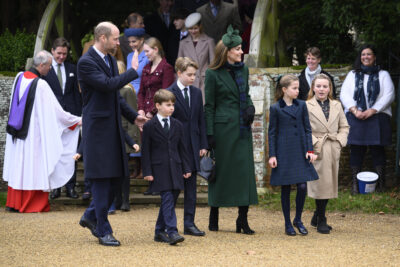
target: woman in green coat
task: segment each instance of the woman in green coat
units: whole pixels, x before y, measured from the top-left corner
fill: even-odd
[[[242,230],[246,234],[255,234],[249,227],[247,217],[249,205],[258,203],[255,179],[253,154],[251,125],[254,119],[255,110],[249,94],[248,77],[248,69],[241,61],[242,51],[241,46],[242,40],[237,31],[230,26],[220,42],[216,46],[214,59],[206,72],[205,81],[205,112],[209,147],[214,148],[216,161],[216,181],[208,186],[208,200],[210,207],[209,231],[218,231],[218,208],[237,206],[239,210],[239,215],[236,221],[236,230],[239,234]]]

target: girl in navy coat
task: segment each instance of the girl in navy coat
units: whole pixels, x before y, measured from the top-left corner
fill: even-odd
[[[277,102],[270,107],[270,119],[268,132],[269,150],[269,164],[272,169],[270,184],[276,186],[281,185],[281,197],[282,209],[285,220],[285,234],[292,236],[297,235],[292,226],[294,225],[302,235],[307,235],[308,233],[301,220],[302,213],[307,191],[307,181],[317,180],[318,176],[312,164],[317,157],[313,152],[311,129],[306,105],[304,101],[296,99],[299,93],[299,81],[297,77],[293,75],[285,75],[278,82],[276,93],[276,98]],[[290,217],[290,191],[293,184],[297,184],[296,207],[296,214],[292,225]]]

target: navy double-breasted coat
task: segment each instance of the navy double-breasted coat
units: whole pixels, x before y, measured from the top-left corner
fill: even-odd
[[[183,125],[176,119],[170,117],[170,128],[168,133],[165,132],[156,115],[151,120],[146,123],[143,128],[142,143],[142,164],[143,176],[153,176],[155,180],[150,183],[149,192],[158,192],[174,190],[184,190],[184,173],[190,173],[191,171],[188,161],[189,157],[184,143],[183,134]]]
[[[184,136],[184,141],[190,157],[190,161],[189,161],[192,171],[199,171],[200,169],[199,163],[200,159],[199,152],[202,149],[207,149],[208,147],[204,114],[203,107],[202,94],[200,89],[190,85],[190,97],[189,95],[190,102],[190,106],[187,105],[181,91],[176,82],[172,86],[167,89],[173,92],[176,98],[175,109],[172,116],[177,119],[183,124]]]
[[[269,153],[269,157],[277,157],[277,167],[272,169],[271,177],[270,181],[271,185],[288,185],[306,182],[319,179],[313,166],[305,156],[308,151],[313,151],[312,138],[312,133],[307,108],[305,102],[301,100],[293,100],[293,104],[289,107],[281,98],[277,103],[273,104],[270,108],[270,117],[268,133]]]
[[[133,68],[118,76],[118,69],[116,61],[113,57],[108,55],[108,61],[111,63],[109,68],[105,62],[97,53],[92,46],[85,55],[81,57],[78,63],[78,80],[81,87],[83,99],[82,132],[85,176],[87,178],[109,178],[129,176],[127,160],[125,156],[125,135],[121,123],[121,114],[133,124],[138,114],[127,105],[125,101],[120,95],[118,90],[139,76]]]

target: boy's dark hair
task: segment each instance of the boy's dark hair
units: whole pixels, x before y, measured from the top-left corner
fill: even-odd
[[[197,71],[198,67],[198,64],[190,58],[188,57],[178,57],[175,63],[175,71],[178,72],[178,71],[182,72],[186,71],[188,67],[192,67],[196,69]]]
[[[163,102],[167,102],[171,101],[171,102],[175,103],[176,101],[175,95],[171,92],[165,89],[160,89],[155,93],[154,98],[154,104],[158,103],[159,104],[161,105]]]
[[[54,50],[58,47],[67,47],[68,51],[70,49],[70,45],[68,41],[63,37],[60,37],[54,40],[56,41],[53,42],[52,49]]]
[[[173,11],[172,14],[172,20],[170,21],[174,21],[176,19],[181,19],[185,20],[191,13],[188,9],[184,8],[180,8],[178,9]]]

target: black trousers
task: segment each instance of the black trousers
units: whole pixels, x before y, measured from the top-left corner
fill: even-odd
[[[350,150],[350,166],[362,166],[366,152],[367,152],[368,149],[371,155],[374,167],[379,166],[384,166],[386,163],[386,157],[385,153],[384,146],[374,145],[367,146],[355,145],[351,145]]]

